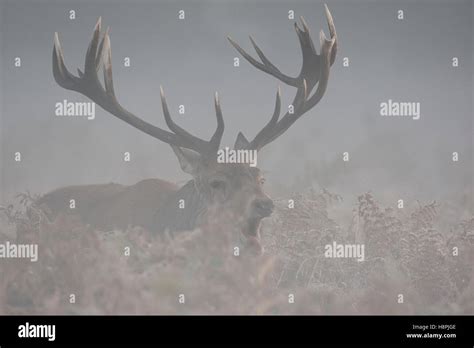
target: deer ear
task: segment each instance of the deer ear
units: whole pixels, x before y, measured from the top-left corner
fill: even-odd
[[[243,134],[242,132],[239,132],[237,136],[236,143],[235,141],[234,149],[238,150],[239,149],[247,149],[250,144],[250,143]]]
[[[171,146],[179,161],[181,169],[185,172],[194,176],[197,174],[199,166],[201,162],[201,155],[191,150],[171,145]]]

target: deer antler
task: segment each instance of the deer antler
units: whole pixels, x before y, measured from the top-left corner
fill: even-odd
[[[147,122],[136,116],[121,106],[116,97],[113,84],[110,37],[108,28],[101,40],[101,18],[99,18],[86,54],[84,72],[78,69],[78,76],[75,76],[68,71],[65,65],[63,52],[59,40],[58,33],[55,33],[53,55],[53,74],[56,81],[63,88],[76,91],[84,95],[118,118],[147,134],[170,145],[191,149],[205,156],[215,155],[220,144],[224,130],[224,122],[217,93],[215,95],[215,106],[217,122],[217,128],[209,141],[203,140],[189,133],[174,122],[169,112],[163,90],[160,86],[161,99],[164,117],[167,125],[172,132],[166,131]],[[104,86],[99,82],[98,71],[103,67]]]
[[[328,82],[330,69],[335,60],[337,49],[337,38],[336,31],[332,16],[326,4],[325,5],[325,11],[330,33],[330,37],[329,41],[322,30],[320,33],[320,55],[317,54],[312,41],[308,27],[303,17],[301,17],[302,29],[295,22],[295,29],[301,46],[303,61],[300,73],[297,77],[291,77],[282,73],[264,54],[251,36],[250,38],[251,42],[261,62],[258,61],[241,48],[241,47],[228,36],[229,41],[246,60],[258,69],[267,73],[275,77],[284,83],[297,88],[296,94],[292,104],[294,108],[293,113],[288,112],[279,120],[281,104],[280,89],[278,89],[273,117],[270,120],[247,146],[247,148],[259,150],[264,146],[274,140],[282,134],[301,116],[316,105],[322,98],[326,90]],[[318,85],[313,95],[309,95],[317,83]],[[237,136],[245,139],[241,133]]]

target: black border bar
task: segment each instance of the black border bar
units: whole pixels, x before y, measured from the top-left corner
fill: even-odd
[[[150,344],[167,345],[183,344],[188,345],[209,344],[251,344],[266,345],[283,344],[288,346],[303,345],[343,345],[352,346],[361,344],[426,346],[474,347],[474,316],[193,316],[188,316],[0,316],[0,347],[5,348],[16,346],[54,346],[71,344],[90,345],[122,345],[137,346]],[[19,338],[19,326],[27,323],[31,325],[55,325],[55,341],[50,341],[46,338]],[[408,338],[406,334],[428,334],[426,338]],[[456,337],[433,338],[435,334],[455,334]]]

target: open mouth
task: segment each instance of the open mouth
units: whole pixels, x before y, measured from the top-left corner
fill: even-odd
[[[253,219],[249,220],[245,227],[241,230],[240,241],[245,247],[250,249],[259,255],[263,252],[263,248],[260,242],[260,236],[259,231],[260,223],[261,219]]]
[[[259,230],[261,218],[252,218],[247,221],[247,222],[242,230],[242,232],[247,238],[256,237],[254,238],[259,238]]]

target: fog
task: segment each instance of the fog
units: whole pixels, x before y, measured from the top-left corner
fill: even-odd
[[[159,85],[164,87],[171,111],[178,123],[191,132],[207,139],[215,129],[213,93],[219,91],[226,127],[222,146],[232,146],[239,130],[251,139],[271,117],[278,82],[241,59],[239,68],[233,66],[233,59],[240,56],[225,38],[229,35],[253,54],[248,35],[252,35],[265,53],[282,72],[296,77],[300,69],[301,53],[288,11],[294,9],[296,18],[303,14],[318,48],[318,30],[328,33],[322,2],[314,1],[127,1],[0,1],[1,20],[1,202],[11,201],[16,194],[27,190],[40,194],[67,185],[117,182],[130,185],[145,178],[157,177],[181,183],[190,178],[182,172],[169,146],[135,129],[97,107],[95,119],[55,117],[55,103],[64,101],[86,101],[85,97],[59,87],[52,78],[51,63],[54,32],[58,31],[70,72],[83,67],[84,56],[96,21],[101,15],[104,28],[110,25],[115,89],[122,105],[148,122],[166,128],[159,100]],[[410,200],[461,199],[463,193],[472,202],[473,154],[472,147],[473,1],[441,1],[330,1],[328,5],[334,17],[339,39],[338,57],[332,69],[328,88],[322,101],[296,123],[282,136],[259,153],[258,166],[266,172],[269,193],[275,197],[284,197],[295,191],[303,191],[308,187],[327,188],[354,201],[356,195],[372,190],[379,199],[392,204],[400,197]],[[380,103],[389,101],[420,102],[421,118],[380,116]],[[283,105],[289,105],[295,89],[282,85]],[[21,152],[22,162],[14,162],[14,152]],[[123,162],[123,154],[131,152],[131,162]],[[14,57],[21,57],[21,67],[14,67]],[[452,152],[459,152],[459,162],[452,162]],[[185,20],[178,20],[178,12],[185,9]],[[459,67],[452,67],[452,57],[459,58]],[[343,152],[349,152],[350,161],[342,162]],[[178,114],[179,104],[185,105],[185,115]],[[76,19],[69,20],[70,9],[76,10]],[[131,67],[124,67],[124,57],[130,57]],[[396,12],[404,10],[404,20],[398,20]],[[343,66],[343,57],[349,58],[349,67]]]

